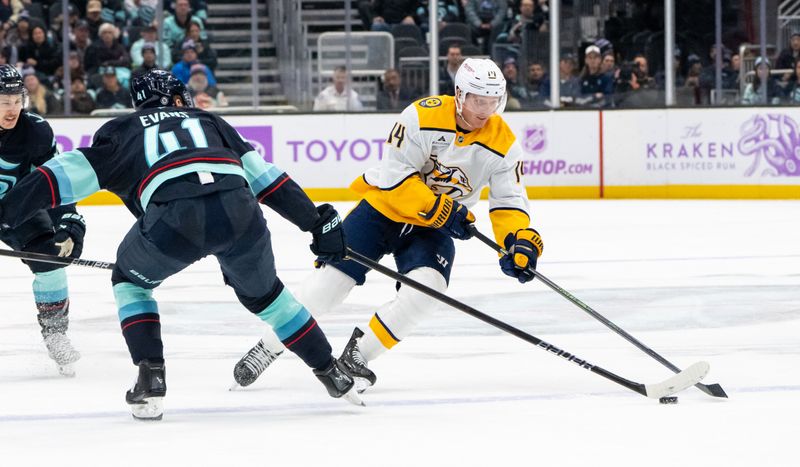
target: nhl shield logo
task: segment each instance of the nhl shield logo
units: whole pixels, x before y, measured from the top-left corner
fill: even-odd
[[[544,126],[537,125],[531,126],[525,128],[523,144],[523,147],[526,152],[533,154],[539,153],[545,150],[546,146],[546,130]]]

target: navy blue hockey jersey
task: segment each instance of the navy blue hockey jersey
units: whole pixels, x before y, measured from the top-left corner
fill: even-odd
[[[195,197],[214,192],[248,186],[257,198],[306,231],[310,229],[319,217],[313,204],[297,185],[281,170],[264,160],[238,132],[220,117],[196,108],[163,107],[143,110],[109,121],[96,132],[91,147],[66,152],[48,161],[27,178],[23,184],[10,192],[4,202],[3,221],[13,227],[21,223],[36,209],[74,203],[102,189],[106,189],[120,197],[131,212],[137,217],[141,216],[152,202],[166,202],[172,199]]]

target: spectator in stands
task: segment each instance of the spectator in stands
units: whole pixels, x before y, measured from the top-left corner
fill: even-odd
[[[371,26],[371,31],[390,31],[392,26],[396,24],[408,24],[412,25],[416,24],[414,20],[414,15],[416,11],[418,0],[375,0],[373,4],[373,11],[374,15]]]
[[[70,80],[85,80],[86,76],[85,71],[82,66],[78,53],[74,50],[69,52],[68,64],[70,69]],[[63,91],[63,85],[64,73],[63,66],[59,66],[56,70],[53,78],[51,81],[51,87],[55,90]]]
[[[141,31],[141,38],[133,43],[130,50],[130,54],[134,69],[141,67],[144,61],[143,54],[143,48],[145,44],[152,44],[154,55],[157,42],[157,29],[153,26],[145,26]],[[171,68],[173,61],[171,51],[168,45],[164,42],[160,42],[160,53],[158,59],[158,68],[167,70]]]
[[[8,54],[9,52],[9,48],[7,47],[2,48],[4,49],[0,49],[0,65],[9,64],[10,62]]]
[[[785,102],[796,105],[800,103],[800,59],[794,65],[794,72],[791,79],[788,84],[784,94],[785,96]]]
[[[207,78],[208,68],[203,63],[197,63],[191,66],[191,76],[187,85],[194,98],[195,104],[202,109],[206,109],[216,107],[223,107],[228,105],[225,95],[214,86],[210,85]]]
[[[193,21],[200,25],[201,35],[205,39],[204,25],[202,19],[193,15],[190,5],[189,0],[175,0],[174,14],[164,20],[163,29],[163,39],[171,47],[175,47],[180,44],[185,35],[189,25]]]
[[[684,88],[691,91],[691,103],[696,105],[702,103],[702,95],[700,86],[700,82],[702,69],[702,63],[699,56],[695,54],[690,54],[687,58],[687,74],[684,83]]]
[[[205,24],[208,17],[207,12],[207,2],[204,0],[190,0],[189,3],[190,8],[193,13],[193,15],[202,20],[204,24]],[[175,13],[177,9],[177,2],[173,1],[165,2],[165,10],[171,14]]]
[[[161,68],[156,65],[156,43],[148,42],[142,45],[139,51],[142,58],[142,63],[134,69],[133,74],[134,76],[146,73],[154,69],[158,69]]]
[[[196,50],[196,46],[193,40],[189,39],[182,44],[182,60],[176,63],[171,70],[173,75],[185,84],[188,83],[190,77],[192,65],[198,63],[198,55]],[[206,74],[210,85],[215,86],[217,84],[212,72],[206,67]]]
[[[89,29],[89,39],[96,43],[99,38],[99,33],[100,27],[105,21],[101,18],[102,10],[102,5],[100,0],[91,0],[87,3],[86,10],[86,16],[85,20]]]
[[[82,63],[85,63],[85,54],[92,42],[90,38],[90,29],[88,23],[84,20],[79,20],[76,24],[73,30],[74,37],[70,47],[78,53]]]
[[[466,0],[465,7],[465,15],[467,23],[471,25],[476,42],[482,45],[483,52],[487,54],[491,51],[491,47],[490,40],[496,32],[501,29],[506,17],[507,2],[504,0]]]
[[[511,20],[500,34],[497,35],[496,43],[508,43],[521,44],[523,37],[523,33],[527,30],[538,30],[543,24],[534,24],[534,16],[535,4],[534,0],[521,0],[519,7],[519,13]]]
[[[216,70],[217,66],[217,54],[207,42],[202,40],[202,31],[200,25],[196,22],[191,22],[188,27],[184,41],[189,40],[194,41],[195,47],[198,57],[199,62],[204,64],[212,71]]]
[[[400,73],[396,69],[390,68],[385,71],[383,78],[383,90],[378,93],[377,98],[377,110],[402,110],[412,102],[416,95],[414,91],[402,85]]]
[[[546,72],[544,66],[539,62],[533,62],[528,66],[527,81],[526,89],[528,97],[527,107],[537,107],[542,105],[545,99],[545,97],[542,91],[546,81]]]
[[[23,4],[21,0],[4,0],[0,2],[0,23],[4,23],[10,20],[12,21],[16,21],[18,15],[23,9]]]
[[[685,83],[685,78],[681,71],[681,50],[676,47],[673,50],[673,66],[675,75],[674,82],[676,89],[679,88],[684,87]],[[656,88],[663,90],[666,86],[666,77],[665,70],[661,70],[655,75]]]
[[[132,26],[141,27],[152,26],[158,4],[158,0],[124,0],[124,6]]]
[[[37,71],[51,76],[62,60],[57,54],[56,49],[51,46],[47,39],[45,28],[40,25],[35,25],[31,31],[31,40],[24,43],[19,49],[19,55],[18,60],[26,65],[36,68]]]
[[[615,77],[617,73],[616,60],[613,51],[608,51],[603,54],[602,58],[601,67],[601,72],[609,75]]]
[[[601,59],[599,46],[591,45],[586,48],[584,60],[585,64],[580,77],[581,88],[578,103],[582,105],[594,107],[605,107],[611,104],[611,97],[613,93],[613,81],[611,77],[601,72]]]
[[[97,92],[96,99],[97,108],[129,108],[132,106],[131,97],[127,89],[120,85],[116,73],[116,69],[112,66],[103,66],[98,70],[102,76],[102,88]]]
[[[637,74],[637,83],[640,89],[655,89],[655,81],[650,72],[647,58],[642,54],[637,54],[633,61],[636,66],[633,71]]]
[[[22,46],[25,42],[30,40],[31,25],[31,21],[27,12],[23,11],[19,16],[16,25],[11,26],[6,35],[6,40],[7,44],[18,48]]]
[[[449,23],[461,22],[463,19],[463,7],[460,0],[436,0],[437,4],[437,20],[440,29]],[[429,0],[419,0],[416,12],[416,20],[423,32],[427,33],[429,28]]]
[[[60,113],[61,109],[60,103],[53,93],[41,84],[35,68],[27,66],[22,69],[21,75],[23,76],[24,84],[29,96],[29,103],[28,110],[35,113],[43,116],[47,116]]]
[[[357,92],[350,88],[347,69],[342,66],[334,68],[333,77],[333,83],[322,90],[315,99],[313,106],[313,111],[359,111],[363,110],[363,105],[359,99]]]
[[[454,79],[457,71],[464,59],[461,46],[457,44],[453,44],[448,47],[445,65],[440,71],[439,76],[440,74],[439,90],[441,94],[448,95],[455,95],[455,90]]]
[[[359,18],[361,19],[363,26],[365,30],[370,30],[374,16],[374,6],[375,0],[358,0],[357,5],[357,9],[359,13]]]
[[[741,58],[739,54],[733,54],[731,57],[731,63],[730,68],[733,75],[733,79],[723,84],[723,88],[728,89],[732,89],[736,90],[740,89],[740,78]]]
[[[62,5],[60,1],[52,4],[49,11],[50,38],[54,44],[61,44],[62,40],[62,25],[63,21],[62,10]],[[69,24],[71,29],[74,27],[79,18],[79,13],[76,7],[73,3],[68,3],[68,10]]]
[[[637,71],[640,65],[635,63],[624,63],[616,73],[613,96],[614,106],[622,108],[628,108],[643,107],[642,99],[638,99],[643,95],[639,91],[640,89]]]
[[[783,49],[780,53],[776,61],[776,65],[778,69],[793,69],[795,63],[800,57],[800,32],[794,32],[790,38],[789,48]]]
[[[87,91],[86,82],[82,79],[73,79],[71,82],[71,93],[70,93],[72,112],[74,113],[88,115],[96,108],[96,104],[91,94]]]
[[[752,82],[746,86],[742,99],[742,104],[748,105],[771,104],[779,104],[783,96],[782,90],[778,85],[770,73],[771,67],[770,61],[763,57],[758,57],[755,62],[755,66],[756,72]],[[766,92],[766,102],[764,99],[764,92]]]
[[[90,75],[98,72],[99,66],[108,66],[130,68],[130,58],[125,48],[118,40],[120,33],[119,29],[111,23],[105,23],[100,26],[99,34],[100,40],[92,43],[87,50],[85,55],[84,64],[86,70]]]
[[[537,0],[534,12],[533,28],[540,32],[545,32],[549,31],[549,19],[550,15],[549,6],[549,0]]]
[[[563,54],[559,62],[560,98],[562,105],[570,106],[575,104],[576,100],[579,96],[581,91],[581,83],[575,75],[577,67],[577,62],[572,54]],[[542,86],[542,90],[545,98],[545,104],[550,106],[550,82],[548,76]]]
[[[516,99],[520,105],[528,105],[529,101],[529,97],[525,85],[521,83],[518,77],[518,67],[516,59],[513,57],[509,57],[504,60],[502,70],[503,75],[506,81],[507,91],[508,96]]]

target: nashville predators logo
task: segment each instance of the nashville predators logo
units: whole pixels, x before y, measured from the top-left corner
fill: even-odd
[[[421,107],[430,108],[437,107],[442,105],[442,101],[438,98],[427,98],[420,101],[419,104]]]
[[[473,191],[469,179],[462,169],[455,167],[448,167],[443,165],[437,160],[436,156],[432,156],[430,160],[433,164],[430,170],[424,172],[426,183],[432,191],[438,194],[446,194],[454,198],[466,196]]]

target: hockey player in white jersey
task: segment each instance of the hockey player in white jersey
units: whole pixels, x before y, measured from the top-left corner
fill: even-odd
[[[490,218],[496,240],[510,252],[499,260],[504,273],[526,283],[534,278],[526,267],[534,266],[544,247],[540,236],[530,225],[527,195],[521,180],[521,147],[501,115],[506,103],[506,83],[500,70],[492,60],[469,58],[463,62],[455,77],[456,95],[423,98],[408,106],[394,125],[386,141],[382,163],[354,181],[351,187],[363,197],[343,222],[350,248],[376,261],[386,254],[393,254],[399,272],[440,292],[446,291],[455,254],[453,238],[464,240],[472,237],[468,225],[476,219],[468,208],[476,203],[484,186],[489,186]],[[398,343],[431,314],[437,305],[433,298],[407,287],[401,287],[390,301],[378,307],[366,327],[355,329],[340,359],[351,371],[361,391],[375,383],[376,377],[366,364]],[[340,304],[355,285],[363,285],[368,269],[351,259],[319,266],[305,282],[301,300],[314,315],[319,315]],[[283,350],[281,342],[271,331],[235,365],[234,376],[240,386],[250,385]]]

